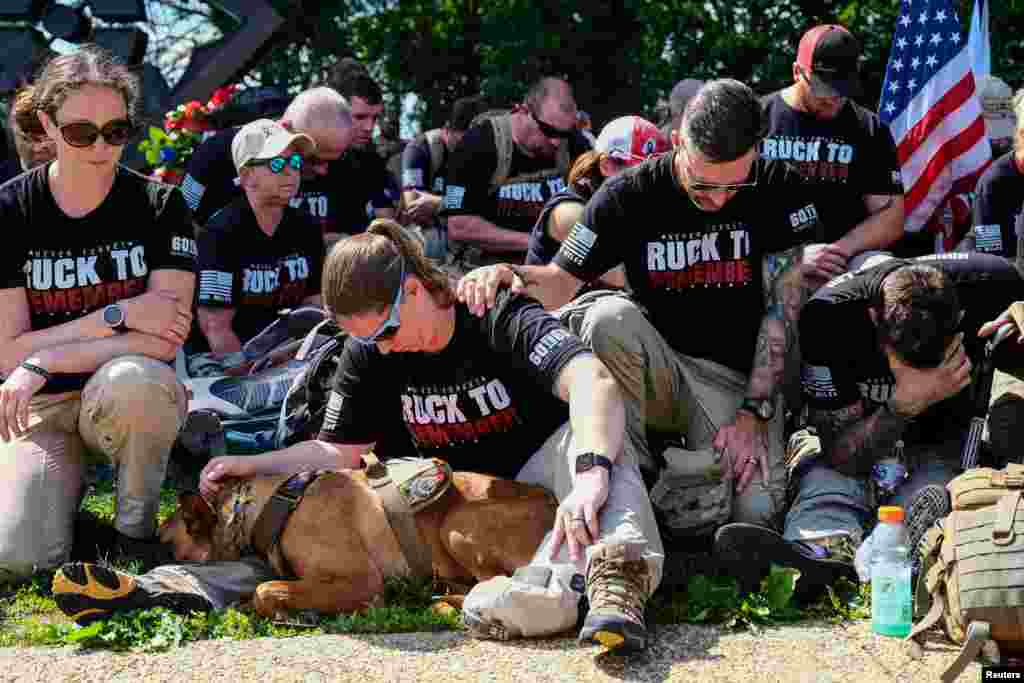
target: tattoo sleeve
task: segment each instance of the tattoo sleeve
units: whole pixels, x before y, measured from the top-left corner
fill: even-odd
[[[766,284],[766,311],[759,330],[748,388],[748,395],[754,398],[772,398],[777,394],[787,373],[787,364],[799,363],[799,355],[796,351],[797,345],[797,327],[800,311],[810,296],[810,288],[803,275],[803,245],[779,254],[771,255],[765,260],[764,268]]]
[[[879,408],[865,417],[866,408],[861,400],[854,404],[837,410],[811,410],[809,416],[821,439],[823,452],[827,460],[836,470],[851,476],[861,476],[870,472],[872,465],[880,459],[889,455],[897,441],[902,437],[908,420],[884,408]]]

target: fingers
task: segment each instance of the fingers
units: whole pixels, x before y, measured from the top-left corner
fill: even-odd
[[[586,544],[590,545],[595,542],[599,538],[600,534],[599,518],[595,507],[591,505],[586,505],[584,511],[586,524],[585,529],[589,535]]]
[[[3,409],[3,420],[4,424],[3,431],[4,439],[9,440],[12,438],[17,438],[21,434],[17,424],[17,409],[18,405],[17,396],[14,391],[8,390],[4,398]]]
[[[769,484],[768,453],[767,443],[760,451],[758,457],[762,474],[762,483],[767,488]]]
[[[485,291],[486,305],[487,309],[492,308],[495,304],[498,288],[501,280],[496,275],[496,268],[492,273],[488,273],[489,276],[494,272],[495,276],[487,277],[485,283]]]
[[[736,493],[743,493],[749,485],[754,475],[756,468],[754,459],[747,459],[744,462],[739,472],[737,473],[738,479],[736,486]]]
[[[6,442],[11,440],[6,416],[7,412],[7,404],[12,400],[12,396],[6,391],[0,391],[0,438]]]
[[[16,412],[18,424],[22,433],[28,433],[29,429],[29,408],[31,401],[31,396],[26,395],[19,398],[18,406]]]
[[[569,557],[571,561],[578,561],[580,556],[580,543],[577,535],[585,524],[585,520],[581,517],[571,516],[568,512],[565,516],[567,520],[568,530],[566,537]],[[582,532],[585,533],[585,528]],[[578,513],[571,513],[574,515]]]
[[[558,554],[561,547],[566,538],[566,534],[565,525],[569,517],[563,513],[559,513],[556,517],[555,526],[553,532],[552,542],[549,559],[553,560],[557,559]]]

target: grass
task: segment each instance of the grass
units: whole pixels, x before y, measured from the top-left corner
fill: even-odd
[[[73,645],[117,650],[162,651],[193,641],[213,639],[244,639],[332,633],[394,633],[461,629],[461,620],[457,609],[433,610],[435,587],[430,580],[394,578],[387,580],[382,605],[355,614],[325,617],[312,614],[295,615],[289,623],[274,623],[246,609],[226,609],[203,614],[179,615],[162,608],[122,613],[80,629],[58,610],[50,592],[53,571],[39,573],[26,582],[12,586],[0,586],[0,647]],[[756,593],[742,594],[732,578],[691,576],[685,588],[659,591],[651,601],[649,616],[658,624],[694,623],[753,629],[811,619],[839,622],[869,617],[869,587],[844,583],[831,588],[818,604],[798,608],[790,602],[798,576],[791,570],[775,568]],[[85,498],[83,508],[106,522],[113,522],[114,494],[110,481],[97,483]],[[167,485],[161,498],[161,520],[172,514],[176,506],[176,491]],[[107,564],[123,571],[138,573],[141,565],[136,560],[121,557],[108,559]]]

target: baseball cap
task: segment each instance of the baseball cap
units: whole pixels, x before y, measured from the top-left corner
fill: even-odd
[[[1016,124],[1016,119],[1013,109],[1013,93],[1010,87],[1001,79],[992,75],[988,75],[981,78],[978,88],[988,137],[993,141],[1013,137]]]
[[[798,48],[797,63],[805,73],[814,95],[820,97],[853,97],[859,95],[861,91],[858,62],[861,52],[860,42],[844,27],[830,24],[816,26],[806,32],[801,39]]]
[[[310,156],[316,149],[316,142],[309,136],[302,133],[293,133],[277,122],[267,119],[258,119],[245,125],[236,133],[231,146],[233,160],[237,171],[252,160],[272,158],[279,155],[293,142],[303,156]]]
[[[670,114],[674,117],[680,116],[688,103],[705,83],[703,80],[688,78],[677,82],[670,93],[669,102]]]
[[[598,152],[604,153],[629,165],[635,165],[656,154],[668,151],[669,146],[659,130],[654,124],[638,116],[632,115],[615,119],[607,124],[601,131],[594,148]]]

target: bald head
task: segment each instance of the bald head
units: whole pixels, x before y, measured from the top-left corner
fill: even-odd
[[[545,77],[536,82],[527,93],[526,102],[535,112],[550,107],[566,114],[570,114],[575,117],[577,108],[571,86],[563,79],[552,77]]]
[[[353,121],[350,102],[336,91],[327,87],[317,87],[302,92],[291,101],[280,122],[291,130],[305,133],[314,139],[317,144],[317,157],[322,161],[331,161],[339,158],[352,143],[353,133]]]

